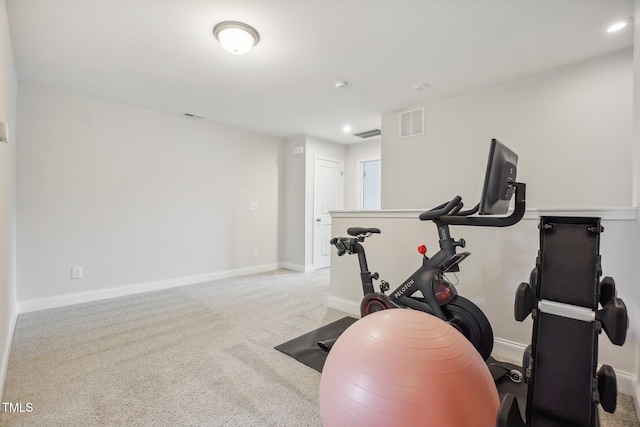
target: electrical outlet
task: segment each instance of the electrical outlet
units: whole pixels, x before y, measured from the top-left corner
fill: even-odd
[[[249,210],[252,211],[257,211],[259,210],[259,206],[257,202],[250,202],[249,205]]]
[[[258,248],[253,248],[253,257],[257,257],[259,256],[259,252]]]
[[[83,271],[82,267],[72,267],[71,270],[71,278],[74,279],[81,279],[83,275]]]

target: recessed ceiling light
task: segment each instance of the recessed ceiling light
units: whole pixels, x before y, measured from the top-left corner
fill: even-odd
[[[352,129],[350,126],[347,125],[343,127],[343,132],[346,133],[350,133]]]
[[[334,85],[335,89],[340,90],[345,89],[348,85],[349,84],[345,81],[339,80],[335,82],[334,81]]]
[[[259,34],[254,28],[244,23],[233,21],[225,21],[216,25],[213,30],[214,35],[221,44],[224,49],[231,53],[239,55],[249,52],[259,41]]]
[[[608,33],[612,33],[620,31],[626,27],[627,27],[628,23],[627,21],[619,21],[615,23],[614,23],[607,28],[606,32]]]
[[[197,120],[202,120],[203,118],[204,117],[200,116],[190,113],[185,112],[185,113],[182,114],[183,117],[192,119]]]

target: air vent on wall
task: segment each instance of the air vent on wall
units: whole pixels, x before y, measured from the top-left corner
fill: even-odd
[[[188,118],[196,120],[203,120],[203,118],[204,117],[189,113],[184,112],[182,116],[186,118]]]
[[[361,138],[368,138],[381,135],[381,130],[379,129],[370,129],[372,130],[365,131],[358,133],[354,134],[354,136],[357,136]]]
[[[400,113],[400,138],[408,137],[423,134],[424,132],[424,110],[425,109],[421,108]]]

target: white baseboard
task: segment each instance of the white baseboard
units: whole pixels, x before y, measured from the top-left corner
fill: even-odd
[[[14,304],[10,314],[9,325],[7,332],[7,336],[5,341],[5,345],[2,357],[0,368],[0,398],[4,397],[4,389],[10,354],[18,313],[17,306]]]
[[[505,361],[509,360],[517,362],[518,364],[522,364],[523,354],[527,346],[526,345],[508,340],[495,337],[493,350],[491,355],[496,359]]]
[[[286,262],[281,262],[278,264],[279,268],[295,271],[308,273],[314,271],[314,266],[311,264],[298,264]]]
[[[615,372],[618,391],[620,393],[631,396],[633,398],[637,409],[638,407],[638,389],[637,378],[635,374],[624,371],[614,370]],[[598,370],[600,366],[599,364]]]
[[[360,303],[333,296],[329,296],[327,303],[328,307],[334,309],[342,311],[360,318]]]
[[[637,376],[635,382],[634,386],[635,388],[635,392],[633,395],[637,416],[640,423],[640,381]]]
[[[23,313],[65,306],[75,304],[95,301],[153,291],[200,283],[227,278],[272,271],[278,268],[278,264],[274,263],[256,266],[197,275],[161,280],[91,291],[60,295],[49,297],[24,300],[18,302],[18,313]]]

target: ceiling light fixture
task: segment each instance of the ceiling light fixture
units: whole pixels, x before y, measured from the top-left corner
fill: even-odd
[[[619,21],[609,26],[606,31],[608,33],[612,33],[620,31],[625,28],[628,24],[628,22],[626,21]]]
[[[352,129],[349,125],[345,125],[343,128],[343,132],[346,133],[350,133]]]
[[[233,21],[225,21],[216,25],[213,30],[214,35],[221,44],[224,49],[231,53],[239,55],[249,52],[259,41],[259,34],[254,28],[244,23]]]

